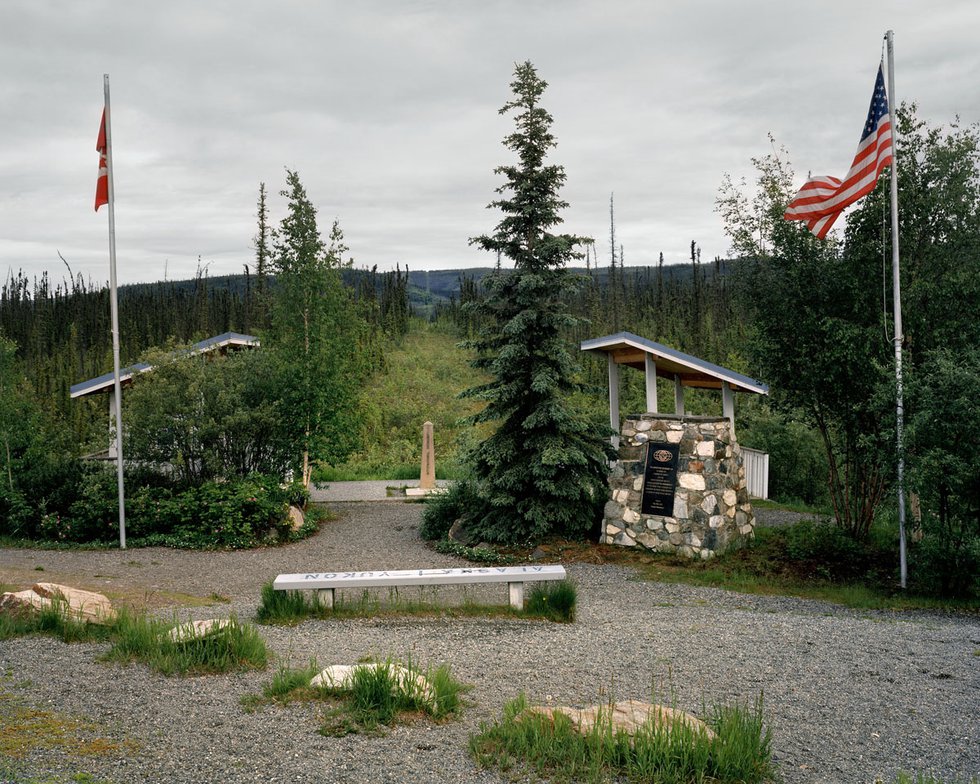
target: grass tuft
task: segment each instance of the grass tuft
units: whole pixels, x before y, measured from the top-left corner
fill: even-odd
[[[654,781],[664,784],[690,784],[707,781],[751,784],[764,781],[773,774],[770,730],[763,724],[761,695],[753,708],[743,705],[715,707],[706,723],[718,734],[713,740],[682,722],[644,727],[632,737],[613,727],[610,712],[600,718],[590,732],[581,735],[568,717],[559,714],[553,718],[528,712],[529,703],[523,694],[505,705],[502,720],[489,724],[482,722],[480,732],[470,736],[469,749],[477,764],[485,768],[497,768],[513,777],[529,773],[537,777],[566,781],[600,782],[621,777],[631,781]]]
[[[313,593],[300,591],[278,591],[274,589],[272,582],[267,582],[262,586],[260,604],[255,617],[260,623],[286,625],[294,625],[310,617],[319,617],[322,613],[322,609],[316,602]]]
[[[569,579],[555,582],[535,583],[529,592],[525,600],[524,615],[530,617],[539,617],[561,623],[569,623],[574,621],[577,599],[577,588]]]
[[[354,671],[349,688],[331,687],[311,687],[311,680],[321,669],[313,658],[306,667],[294,669],[280,667],[261,695],[247,695],[242,701],[244,708],[249,711],[268,703],[283,705],[297,701],[322,701],[329,706],[319,733],[330,736],[340,736],[355,733],[377,733],[381,727],[423,716],[438,721],[444,721],[457,714],[462,706],[461,694],[468,688],[454,678],[448,665],[444,664],[434,668],[420,668],[409,659],[402,665],[390,657],[379,663],[368,662]]]
[[[944,779],[929,773],[920,772],[916,773],[902,771],[897,774],[894,780],[895,784],[980,784],[980,780],[976,776],[972,776],[968,779],[958,777],[954,779]],[[883,780],[877,779],[875,784],[881,784]]]
[[[46,634],[59,639],[66,643],[100,640],[107,638],[111,633],[112,625],[103,625],[93,624],[79,618],[70,612],[67,602],[56,597],[49,606],[36,611],[17,613],[0,613],[0,640],[35,634]]]
[[[124,662],[140,661],[162,674],[199,675],[258,669],[266,667],[268,655],[264,641],[253,626],[239,623],[233,616],[229,625],[214,633],[182,642],[176,642],[170,638],[170,629],[178,623],[176,616],[171,624],[152,617],[121,612],[113,630],[112,645],[104,660]]]

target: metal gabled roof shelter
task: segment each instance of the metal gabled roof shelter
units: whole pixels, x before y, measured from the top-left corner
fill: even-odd
[[[581,350],[606,354],[609,370],[610,427],[619,432],[619,366],[624,365],[644,371],[646,384],[646,404],[649,413],[659,413],[656,382],[658,375],[673,377],[675,388],[674,413],[682,416],[684,412],[684,387],[721,389],[724,415],[730,419],[734,433],[734,391],[769,395],[769,386],[739,373],[628,332],[621,332],[613,335],[586,340],[581,343]]]
[[[230,348],[247,347],[258,347],[259,341],[258,337],[232,332],[227,332],[220,335],[212,337],[194,344],[185,351],[187,356],[216,351],[225,352]],[[114,385],[113,373],[111,372],[92,379],[81,382],[70,387],[70,395],[71,399],[103,392],[111,392]],[[121,370],[120,375],[121,384],[131,383],[134,376],[153,369],[153,365],[143,362],[139,362]]]

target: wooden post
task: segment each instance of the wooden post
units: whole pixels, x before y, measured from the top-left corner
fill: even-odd
[[[423,489],[432,489],[436,487],[435,478],[435,467],[433,433],[433,425],[430,421],[426,421],[423,426],[423,440],[420,479],[419,487]]]
[[[728,382],[722,381],[722,388],[723,415],[729,419],[730,423],[730,432],[732,441],[736,440],[735,434],[734,411],[734,394],[732,388]]]
[[[658,413],[657,381],[657,376],[656,363],[653,357],[648,352],[645,356],[645,378],[646,400],[647,413]]]
[[[609,400],[610,427],[616,434],[611,439],[613,447],[618,450],[619,444],[620,419],[619,406],[619,371],[618,366],[612,353],[607,353],[608,367]]]
[[[684,400],[684,390],[682,381],[679,375],[674,375],[674,399],[675,415],[685,415]]]

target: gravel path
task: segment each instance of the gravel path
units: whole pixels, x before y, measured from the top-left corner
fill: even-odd
[[[405,497],[404,488],[417,488],[421,482],[417,479],[411,480],[380,480],[331,482],[318,486],[312,486],[310,493],[312,501],[322,503],[332,503],[356,501],[403,501]],[[436,486],[445,487],[450,484],[450,480],[436,480]]]
[[[367,654],[405,656],[434,664],[449,662],[456,676],[473,687],[462,719],[442,726],[424,723],[392,729],[385,737],[325,738],[316,733],[316,707],[266,708],[244,714],[238,700],[268,683],[269,672],[185,679],[160,677],[143,667],[98,664],[104,644],[65,644],[42,637],[0,642],[0,697],[13,695],[30,705],[90,720],[101,734],[139,744],[136,752],[71,759],[43,750],[19,764],[24,775],[57,781],[81,771],[115,782],[501,782],[498,773],[477,771],[466,753],[466,738],[483,721],[499,716],[503,703],[524,689],[532,700],[584,705],[612,686],[618,698],[649,698],[652,683],[675,690],[678,706],[700,714],[703,701],[752,700],[764,689],[766,713],[773,726],[775,759],[784,782],[869,782],[902,769],[931,771],[946,777],[980,775],[980,619],[924,613],[907,614],[856,612],[814,601],[742,595],[719,590],[638,581],[629,568],[572,563],[568,570],[579,585],[579,617],[575,624],[469,619],[312,621],[293,628],[259,627],[275,654],[298,665],[315,656],[320,663],[350,663]],[[230,603],[179,611],[197,618],[234,612],[246,620],[254,615],[261,583],[282,571],[457,566],[457,559],[432,553],[417,540],[420,505],[391,503],[335,504],[339,517],[311,540],[281,548],[247,552],[195,553],[152,548],[122,552],[0,551],[0,580],[26,585],[42,577],[121,594],[142,591],[158,597],[222,595]],[[505,604],[506,587],[495,586],[485,595]],[[14,776],[0,758],[0,782]],[[443,588],[447,600],[461,589]]]

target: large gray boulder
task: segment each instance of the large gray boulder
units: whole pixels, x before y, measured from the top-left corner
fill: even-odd
[[[594,705],[583,709],[561,706],[552,707],[542,706],[530,706],[528,712],[545,716],[553,720],[556,714],[562,714],[571,719],[573,725],[580,734],[588,736],[597,723],[611,722],[613,732],[622,731],[632,737],[643,727],[663,727],[668,731],[679,724],[686,726],[710,740],[716,737],[715,733],[702,721],[690,714],[670,707],[633,700],[627,700],[610,704]]]
[[[115,620],[116,614],[109,599],[104,595],[59,584],[42,582],[34,584],[30,590],[0,594],[0,612],[11,613],[24,613],[37,612],[58,605],[62,606],[67,614],[74,619],[95,624],[107,624]]]

